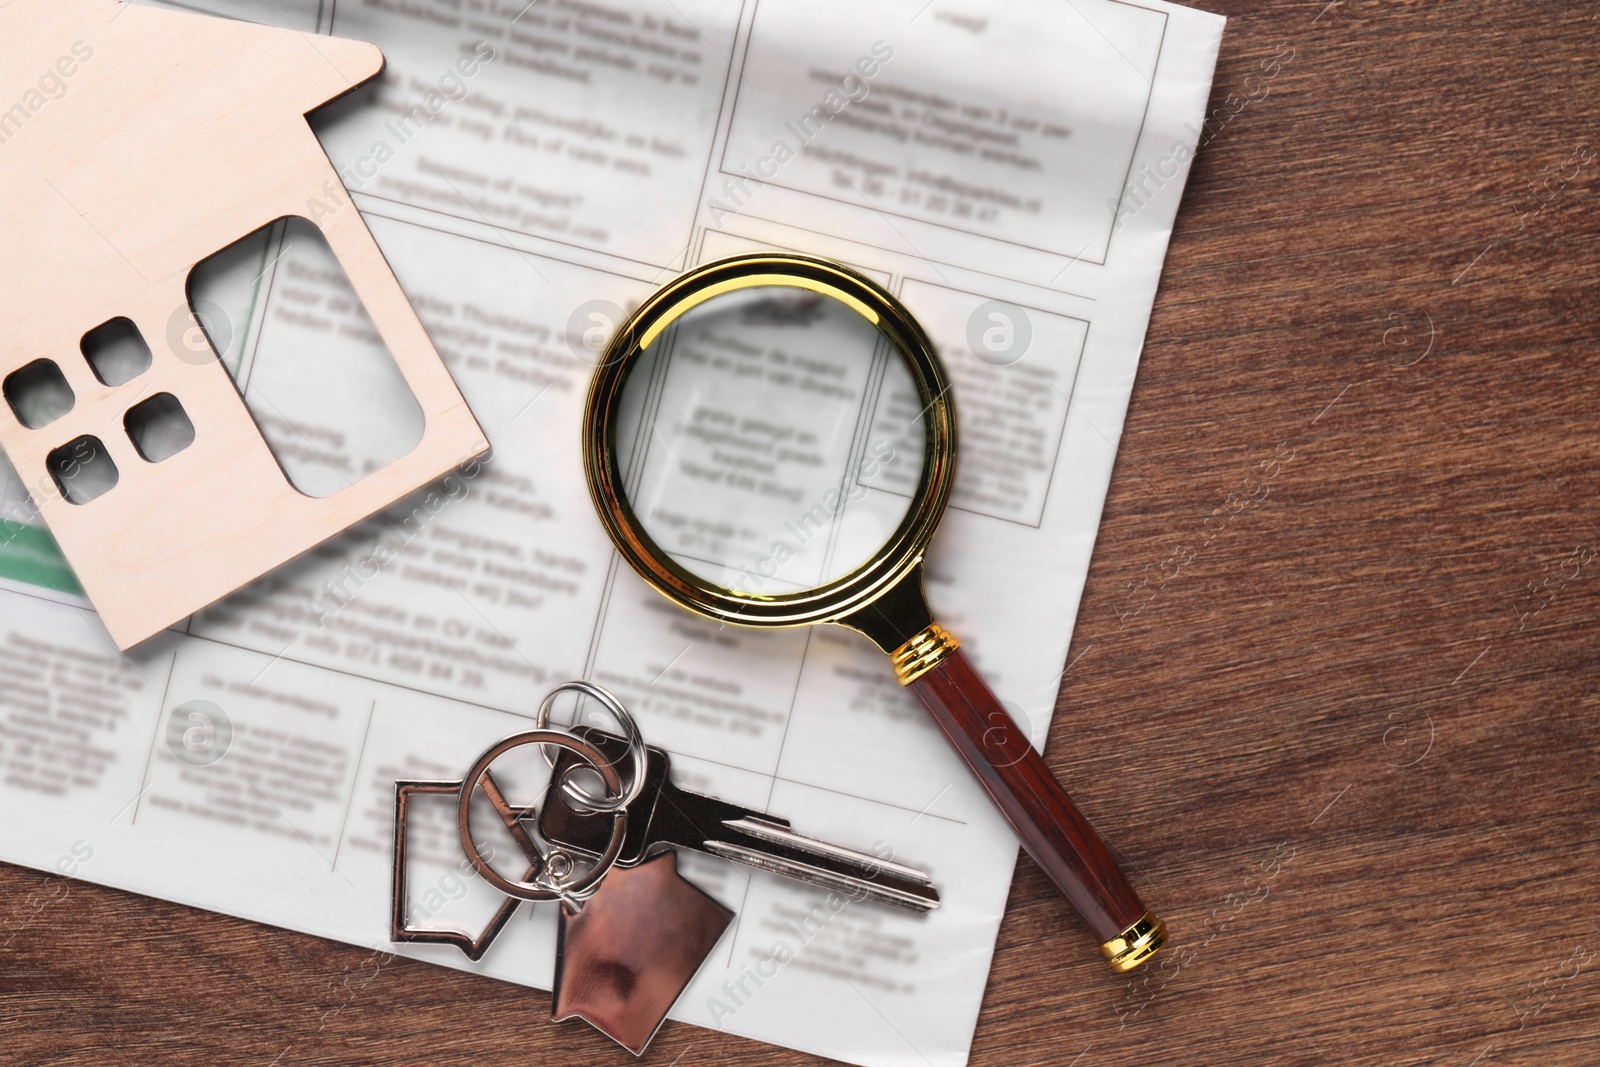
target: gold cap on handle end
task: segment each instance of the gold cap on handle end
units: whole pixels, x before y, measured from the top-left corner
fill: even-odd
[[[1101,947],[1109,965],[1115,972],[1122,973],[1132,970],[1153,957],[1165,944],[1167,937],[1167,929],[1164,922],[1147,911],[1134,923],[1115,937],[1105,942]]]

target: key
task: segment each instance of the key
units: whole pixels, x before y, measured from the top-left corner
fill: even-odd
[[[670,758],[664,750],[647,745],[646,785],[629,811],[627,833],[617,865],[631,868],[668,845],[690,849],[865,899],[916,912],[928,912],[939,906],[939,893],[926,874],[914,868],[796,834],[786,820],[681,789],[670,781]],[[577,759],[564,752],[558,759],[544,803],[540,805],[539,832],[548,842],[590,857],[597,857],[610,841],[611,816],[580,811],[560,787],[568,770],[578,765]],[[573,731],[615,761],[626,760],[626,740],[593,727],[579,726]]]

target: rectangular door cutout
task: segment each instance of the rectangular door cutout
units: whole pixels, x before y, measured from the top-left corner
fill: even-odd
[[[328,497],[409,453],[422,440],[422,411],[322,233],[305,219],[282,219],[207,258],[194,268],[188,282],[189,303],[210,350],[222,359],[290,483],[308,496]]]

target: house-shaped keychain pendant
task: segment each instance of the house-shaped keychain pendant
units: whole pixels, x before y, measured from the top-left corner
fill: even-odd
[[[178,350],[168,335],[176,311],[187,313],[190,268],[262,227],[347,193],[304,116],[380,73],[384,57],[370,44],[107,0],[11,0],[0,4],[0,376],[0,440],[117,645],[126,650],[487,451],[488,442],[356,209],[350,206],[315,219],[425,416],[423,439],[409,454],[331,496],[316,500],[292,488],[221,361]],[[84,339],[99,329],[136,330],[152,355],[137,377],[107,385],[85,356]],[[142,455],[133,427],[148,404],[180,411],[194,427],[191,444],[156,463]],[[73,472],[92,462],[105,478],[115,469],[115,484],[90,500],[72,491]],[[51,390],[57,402],[43,410],[19,399],[37,387]]]

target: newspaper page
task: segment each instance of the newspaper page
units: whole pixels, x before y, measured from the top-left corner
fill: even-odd
[[[828,256],[872,276],[901,298],[930,333],[953,380],[961,436],[956,491],[927,563],[931,604],[1038,746],[1047,730],[1169,235],[1204,115],[1223,19],[1154,0],[535,0],[197,0],[185,9],[376,42],[389,60],[382,79],[312,117],[350,192],[307,204],[305,214],[360,210],[491,439],[494,453],[132,652],[116,653],[28,501],[45,471],[0,474],[0,859],[547,989],[553,975],[555,908],[527,905],[479,965],[448,947],[388,943],[394,781],[458,778],[488,744],[522,728],[553,684],[588,677],[617,692],[671,759],[680,785],[789,818],[798,831],[927,869],[944,904],[924,917],[878,907],[686,853],[681,869],[738,915],[672,1018],[871,1067],[965,1064],[1018,849],[1003,821],[875,648],[842,628],[746,632],[697,619],[656,594],[615,557],[587,498],[579,452],[582,401],[605,330],[681,269],[730,254],[773,247]],[[250,238],[197,276],[196,311],[295,486],[328,494],[407,450],[419,431],[360,304],[305,223],[283,223]],[[418,804],[410,894],[412,923],[479,929],[500,899],[462,864],[446,802]]]

